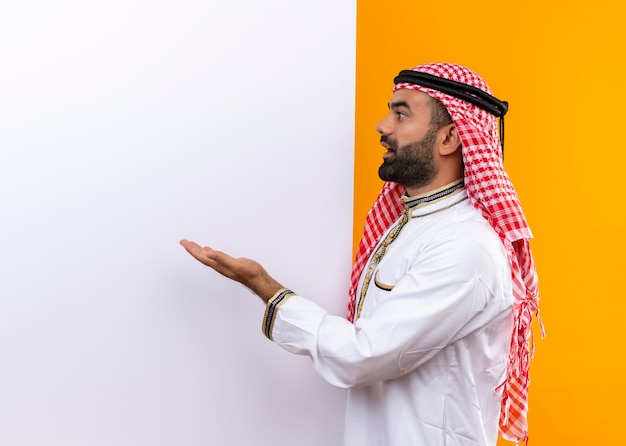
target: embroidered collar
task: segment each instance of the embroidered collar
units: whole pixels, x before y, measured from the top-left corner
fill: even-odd
[[[457,194],[464,190],[464,183],[463,179],[460,179],[435,190],[426,193],[411,197],[406,196],[402,198],[407,210],[415,210],[437,202]]]

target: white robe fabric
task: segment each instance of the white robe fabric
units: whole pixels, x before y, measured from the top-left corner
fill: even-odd
[[[310,356],[319,374],[330,384],[349,389],[345,421],[345,446],[495,446],[501,395],[496,389],[504,380],[512,326],[512,295],[511,272],[505,251],[497,235],[477,210],[466,200],[456,204],[467,193],[462,190],[433,203],[422,204],[411,210],[412,217],[382,259],[365,295],[360,316],[354,325],[342,317],[330,315],[314,302],[297,295],[283,301],[273,314],[271,340],[291,352]]]

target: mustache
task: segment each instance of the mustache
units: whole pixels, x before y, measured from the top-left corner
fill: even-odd
[[[398,149],[398,144],[396,140],[392,139],[385,135],[381,135],[380,142],[381,144],[385,144],[390,150],[395,151]]]

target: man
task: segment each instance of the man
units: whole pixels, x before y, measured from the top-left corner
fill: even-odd
[[[345,427],[345,445],[425,445],[495,445],[498,431],[509,440],[527,439],[526,422],[530,321],[537,304],[536,278],[528,241],[532,237],[509,179],[504,171],[496,117],[503,117],[508,105],[494,98],[484,81],[469,69],[453,64],[430,64],[403,71],[396,79],[388,114],[376,125],[385,151],[379,175],[386,183],[368,216],[353,270],[347,319],[329,315],[319,306],[284,287],[253,260],[233,257],[186,240],[180,242],[192,256],[216,271],[247,286],[267,304],[263,325],[265,335],[290,352],[311,356],[318,373],[332,385],[349,388]]]

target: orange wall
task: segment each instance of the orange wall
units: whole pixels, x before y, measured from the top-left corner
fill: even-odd
[[[623,407],[619,400],[626,400],[623,320],[626,313],[626,293],[622,278],[626,275],[625,199],[619,191],[626,165],[626,146],[622,119],[626,102],[625,62],[626,58],[626,6],[620,1],[569,2],[528,0],[524,2],[449,0],[445,2],[358,0],[355,189],[355,246],[359,238],[364,218],[381,184],[376,175],[382,152],[374,126],[386,111],[393,77],[401,70],[426,62],[449,61],[465,65],[482,75],[498,97],[511,103],[506,119],[506,167],[516,187],[535,237],[532,243],[540,279],[541,309],[548,336],[537,342],[536,359],[532,362],[529,417],[531,446],[550,446],[572,444],[622,444]]]

